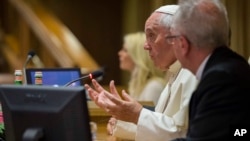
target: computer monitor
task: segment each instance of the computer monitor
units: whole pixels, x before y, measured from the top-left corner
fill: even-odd
[[[84,87],[58,87],[44,86],[28,85],[24,86],[12,85],[0,85],[0,99],[2,106],[6,137],[7,141],[76,141],[91,141],[90,121],[85,92]]]
[[[43,79],[43,85],[54,86],[56,87],[63,86],[69,82],[73,80],[77,79],[81,77],[81,73],[80,68],[29,68],[27,69],[26,70],[26,76],[27,84],[35,84],[35,72],[39,71],[42,72]],[[83,82],[81,81],[77,81],[70,85],[71,87],[82,86],[83,84]]]

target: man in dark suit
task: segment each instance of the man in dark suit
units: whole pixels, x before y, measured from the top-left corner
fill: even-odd
[[[219,0],[183,0],[179,2],[180,7],[175,16],[171,31],[171,35],[166,37],[166,40],[174,45],[174,49],[176,57],[181,63],[183,67],[189,69],[200,80],[199,84],[193,94],[190,102],[189,111],[189,126],[186,139],[175,139],[178,140],[199,141],[210,140],[222,140],[222,141],[230,139],[238,140],[245,139],[250,136],[250,102],[248,98],[250,94],[250,66],[244,58],[231,50],[228,46],[229,42],[229,26],[226,9]]]

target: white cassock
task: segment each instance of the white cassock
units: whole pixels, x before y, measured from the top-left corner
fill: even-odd
[[[115,128],[112,134],[117,137],[139,141],[164,141],[173,139],[179,137],[185,137],[187,131],[188,123],[188,107],[190,98],[192,93],[196,87],[198,82],[194,75],[186,69],[181,69],[178,61],[173,65],[172,65],[169,71],[173,74],[165,88],[162,92],[158,102],[155,109],[155,112],[143,108],[140,114],[139,119],[137,125],[131,123],[118,120]]]

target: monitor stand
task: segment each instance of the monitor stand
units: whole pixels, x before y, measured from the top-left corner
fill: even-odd
[[[39,141],[39,138],[40,140],[43,136],[43,129],[41,128],[29,128],[27,129],[26,129],[23,135],[23,140],[21,141]]]

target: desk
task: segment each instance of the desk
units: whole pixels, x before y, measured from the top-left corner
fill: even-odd
[[[116,139],[116,138],[107,134],[107,132],[106,127],[109,120],[111,116],[102,109],[97,106],[93,101],[88,101],[88,105],[90,116],[90,120],[96,123],[97,125],[97,134],[96,141],[121,141],[120,139]],[[149,101],[140,101],[139,103],[143,105],[150,106],[154,106],[153,102]]]
[[[92,101],[88,101],[88,105],[90,117],[90,120],[96,123],[97,125],[97,132],[96,141],[116,141],[115,137],[113,137],[107,134],[107,132],[106,128],[109,118],[110,120],[111,115],[110,115],[104,111],[104,110],[100,108]]]

